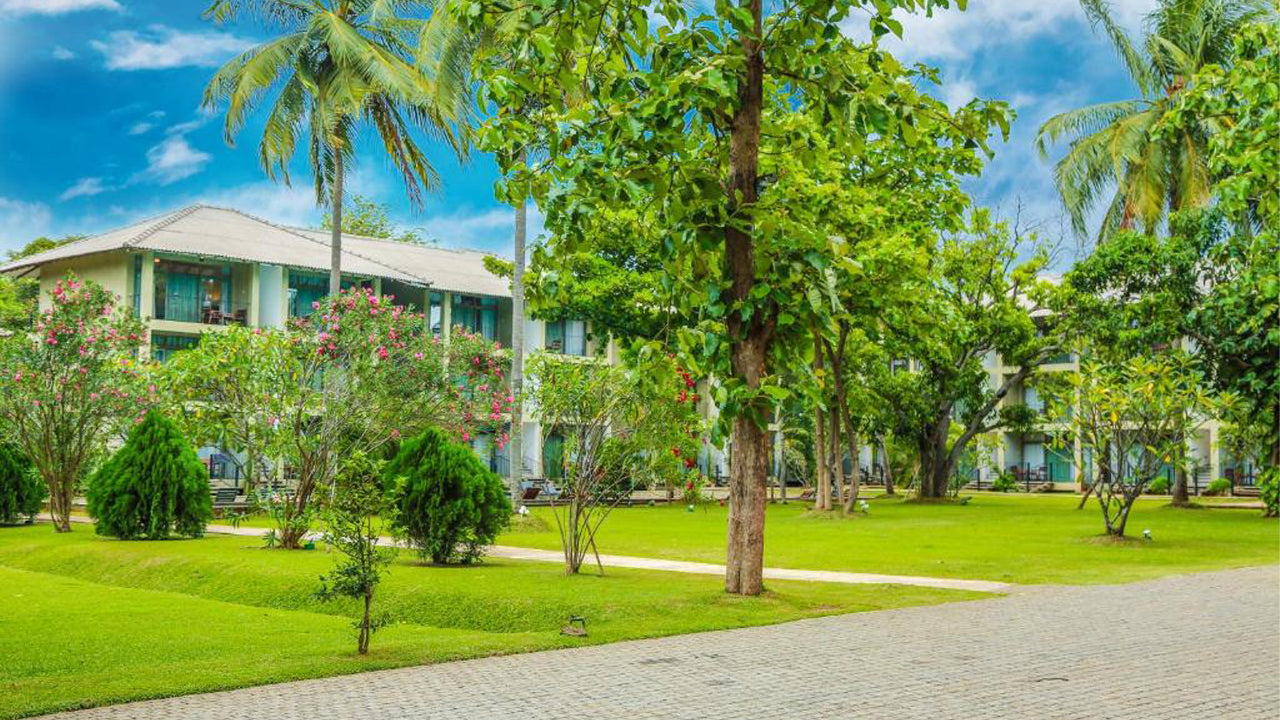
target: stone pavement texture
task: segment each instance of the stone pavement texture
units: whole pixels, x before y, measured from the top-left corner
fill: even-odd
[[[1052,720],[1262,720],[1280,717],[1280,568],[1272,566],[1192,575],[1117,586],[1029,587],[1009,596],[989,600],[839,616],[769,626],[417,667],[116,706],[55,716],[61,720],[352,720],[359,719],[400,720],[629,718],[655,720],[801,719]]]

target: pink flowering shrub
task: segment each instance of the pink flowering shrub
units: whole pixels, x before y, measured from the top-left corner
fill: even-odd
[[[33,332],[0,339],[0,427],[29,456],[49,490],[51,510],[57,531],[69,531],[71,503],[79,483],[102,452],[109,434],[140,421],[156,400],[156,387],[145,381],[139,355],[148,338],[142,324],[117,302],[117,298],[95,283],[69,275],[57,283],[50,293],[51,306],[39,315]]]
[[[427,332],[425,317],[396,304],[393,297],[375,295],[370,289],[355,288],[319,302],[310,317],[293,322],[280,338],[277,357],[259,364],[269,391],[264,407],[252,414],[269,438],[267,456],[284,457],[297,473],[296,493],[283,501],[278,513],[280,545],[295,548],[309,527],[310,501],[317,490],[329,486],[343,459],[358,452],[373,457],[384,455],[388,446],[432,426],[464,441],[482,431],[498,433],[511,404],[505,389],[505,359],[495,344],[457,329],[447,343]],[[212,355],[202,362],[220,362]]]

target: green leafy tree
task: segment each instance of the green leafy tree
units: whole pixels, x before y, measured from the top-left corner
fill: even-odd
[[[433,427],[404,442],[395,457],[386,467],[383,474],[387,484],[395,488],[392,527],[423,556],[438,564],[469,564],[478,559],[506,526],[511,516],[511,506],[503,480],[490,471],[473,451]]]
[[[1264,0],[1162,0],[1146,20],[1147,35],[1137,46],[1114,20],[1107,0],[1081,0],[1088,17],[1111,40],[1140,95],[1138,99],[1110,102],[1061,113],[1049,119],[1040,129],[1035,143],[1045,157],[1050,146],[1065,138],[1072,138],[1067,152],[1055,166],[1055,178],[1064,206],[1077,232],[1084,236],[1088,214],[1109,189],[1114,189],[1097,236],[1105,240],[1120,228],[1155,231],[1170,211],[1204,206],[1210,199],[1210,175],[1204,142],[1209,130],[1202,117],[1181,125],[1176,132],[1157,133],[1156,125],[1192,83],[1193,75],[1209,65],[1229,65],[1233,56],[1233,40],[1245,25],[1262,17],[1275,17]]]
[[[387,206],[359,194],[355,194],[344,199],[345,206],[342,211],[342,233],[377,238],[390,239],[411,244],[424,245],[436,245],[433,239],[423,237],[417,230],[406,230],[399,227],[390,219]],[[322,221],[322,228],[332,230],[332,216],[325,216]]]
[[[269,176],[289,179],[289,165],[301,137],[305,134],[318,204],[329,203],[332,254],[330,288],[339,288],[345,175],[354,158],[357,133],[365,122],[371,128],[404,181],[411,202],[419,203],[422,191],[438,186],[438,174],[418,144],[418,132],[446,141],[457,153],[465,150],[465,133],[460,132],[470,109],[459,77],[443,71],[429,74],[419,63],[427,49],[419,45],[431,3],[416,1],[326,0],[304,3],[291,0],[214,0],[204,14],[218,23],[234,21],[241,13],[252,12],[283,34],[237,55],[217,72],[205,90],[204,107],[213,108],[226,104],[225,134],[229,144],[257,106],[270,103],[259,147],[260,162]]]
[[[89,514],[96,520],[96,533],[126,540],[136,539],[159,540],[168,538],[171,533],[194,538],[202,535],[212,513],[208,471],[176,424],[153,409],[130,432],[124,444],[90,479],[86,496]]]
[[[12,332],[29,330],[34,323],[37,312],[39,293],[39,279],[0,277],[0,335],[5,329]],[[8,251],[9,261],[18,260],[82,239],[83,235],[70,235],[57,239],[42,237],[36,238],[20,249]]]
[[[1047,256],[1007,223],[993,221],[986,211],[976,211],[966,231],[944,239],[932,259],[925,281],[915,287],[916,302],[894,306],[882,319],[884,348],[891,360],[911,360],[911,369],[887,374],[863,372],[874,382],[859,387],[878,408],[887,408],[892,417],[886,422],[896,435],[914,445],[919,460],[918,495],[922,498],[944,498],[958,462],[976,436],[1006,429],[1030,429],[1036,417],[1025,405],[1004,402],[1012,390],[1034,377],[1041,361],[1062,350],[1063,340],[1054,318],[1033,319],[1032,310],[1055,303],[1055,288],[1039,276]],[[996,353],[1015,371],[993,379],[986,363]]]
[[[1066,418],[1066,426],[1058,435],[1059,443],[1077,442],[1092,449],[1092,464],[1081,463],[1078,472],[1093,475],[1091,494],[1097,499],[1108,535],[1122,538],[1134,502],[1160,474],[1186,460],[1184,448],[1199,426],[1215,414],[1216,404],[1201,386],[1201,378],[1190,358],[1181,352],[1136,358],[1120,363],[1083,362],[1080,372],[1069,373],[1064,383],[1045,394],[1053,416]]]
[[[44,486],[30,461],[17,446],[10,443],[0,443],[0,524],[10,524],[18,522],[24,515],[31,521],[38,515],[47,492]]]
[[[244,473],[247,491],[252,492],[270,459],[281,452],[279,425],[265,422],[266,417],[280,417],[283,401],[290,396],[279,394],[284,380],[279,371],[289,350],[287,334],[246,328],[236,325],[218,333],[206,333],[196,347],[177,354],[155,370],[156,379],[171,407],[171,413],[189,438],[204,445],[216,445],[245,454]]]
[[[387,617],[373,613],[375,593],[385,571],[395,557],[395,548],[379,545],[380,533],[379,514],[389,508],[381,481],[379,464],[359,451],[344,460],[334,482],[334,497],[321,514],[324,529],[322,541],[339,553],[335,569],[321,577],[321,587],[316,594],[323,599],[342,597],[354,598],[362,604],[362,613],[354,625],[357,631],[357,653],[367,654],[372,634],[388,623]]]
[[[761,592],[769,420],[781,394],[770,368],[800,361],[812,342],[806,326],[784,310],[805,301],[808,283],[782,260],[827,248],[827,231],[804,216],[808,208],[775,200],[774,182],[803,182],[803,178],[774,174],[773,160],[792,154],[846,153],[873,135],[914,140],[917,88],[890,55],[846,39],[841,26],[865,5],[855,2],[783,5],[769,12],[759,0],[717,5],[710,14],[696,15],[683,3],[598,0],[553,0],[532,12],[487,0],[458,0],[452,10],[479,28],[515,27],[520,42],[507,59],[479,67],[492,117],[479,134],[479,145],[495,153],[504,175],[503,199],[535,198],[545,215],[547,228],[570,253],[592,228],[596,213],[636,204],[651,209],[662,262],[680,317],[690,324],[681,343],[691,373],[723,378],[718,405],[733,433],[726,591],[753,595]],[[902,30],[890,11],[943,6],[945,2],[898,0],[867,4],[873,35]],[[978,103],[955,120],[973,142],[984,142],[988,122],[1006,120],[1005,108]],[[810,131],[792,132],[790,119],[808,115],[807,128],[822,128],[827,141],[822,149],[809,146]],[[546,148],[547,158],[527,164],[528,148]]]
[[[96,284],[69,275],[56,283],[50,293],[51,306],[38,316],[33,332],[0,338],[0,427],[33,463],[48,488],[55,529],[60,532],[71,531],[70,510],[78,486],[101,454],[111,433],[139,420],[155,400],[155,386],[146,384],[137,358],[146,340],[145,330],[132,313],[119,305],[115,296]]]
[[[547,352],[531,357],[528,399],[537,408],[545,445],[553,435],[564,442],[555,468],[544,466],[544,473],[558,472],[561,497],[554,507],[568,574],[577,574],[590,553],[598,554],[595,537],[613,509],[637,488],[658,485],[684,486],[691,478],[702,430],[697,408],[696,381],[662,353],[641,353],[635,360],[638,366],[573,361]]]

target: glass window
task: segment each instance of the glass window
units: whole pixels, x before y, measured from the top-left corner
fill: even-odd
[[[584,356],[586,352],[586,339],[585,322],[581,320],[558,320],[546,323],[545,338],[546,336],[545,348],[549,351],[578,356]]]
[[[291,317],[307,318],[314,310],[313,305],[329,295],[329,279],[327,274],[291,270],[288,274],[289,312]],[[346,290],[356,287],[372,287],[372,281],[353,278],[344,276],[341,283],[342,290]]]
[[[443,316],[443,294],[436,292],[431,292],[429,299],[429,312],[428,317],[429,327],[432,333],[437,337],[441,336]]]
[[[231,283],[231,270],[229,265],[207,265],[161,260],[155,262],[155,318],[165,320],[211,324],[222,324],[224,317],[230,314]]]
[[[451,312],[451,321],[454,326],[459,326],[470,332],[479,334],[486,339],[495,340],[497,336],[498,302],[496,298],[454,294]]]
[[[564,452],[564,438],[558,430],[545,436],[542,450],[544,479],[558,481],[563,478]]]
[[[152,333],[151,340],[152,358],[159,362],[166,362],[174,353],[195,347],[201,339],[197,336],[190,336],[156,333]]]

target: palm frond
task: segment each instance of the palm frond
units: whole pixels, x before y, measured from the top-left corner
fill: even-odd
[[[1042,157],[1047,157],[1050,146],[1067,136],[1083,136],[1093,134],[1123,118],[1142,112],[1150,104],[1144,100],[1128,100],[1094,105],[1057,114],[1042,124],[1037,133],[1035,144]]]
[[[1152,89],[1152,80],[1148,59],[1138,52],[1123,29],[1118,24],[1112,15],[1111,3],[1107,0],[1081,0],[1081,4],[1089,21],[1095,29],[1101,29],[1107,36],[1143,96],[1147,96]]]

